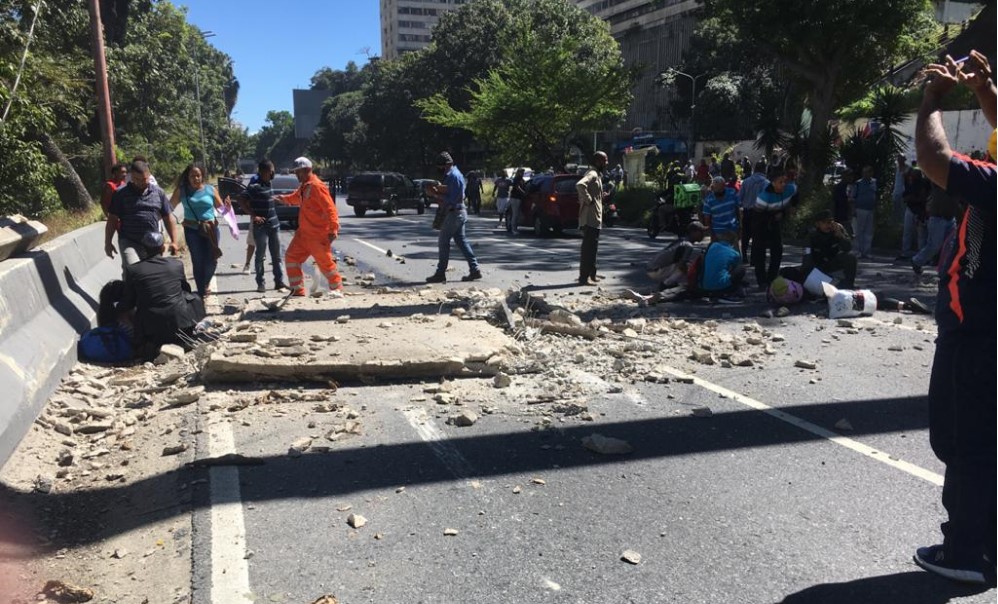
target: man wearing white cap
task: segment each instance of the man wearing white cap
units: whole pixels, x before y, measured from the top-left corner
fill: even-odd
[[[339,229],[338,213],[328,188],[312,171],[312,162],[304,157],[299,157],[294,162],[293,170],[300,184],[299,188],[291,194],[276,197],[280,202],[286,205],[300,206],[299,226],[287,250],[285,258],[285,266],[291,288],[296,296],[304,296],[306,292],[304,287],[302,265],[309,257],[314,258],[322,274],[328,281],[330,290],[342,290],[342,279],[338,272],[331,248],[331,243],[337,238]]]

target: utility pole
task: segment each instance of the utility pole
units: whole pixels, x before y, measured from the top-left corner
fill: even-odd
[[[688,78],[691,82],[692,88],[691,92],[690,119],[690,141],[688,145],[688,154],[692,158],[695,150],[695,139],[694,135],[695,121],[696,91],[696,80],[709,74],[706,73],[693,76],[674,68],[669,70],[675,74]]]
[[[107,74],[103,30],[101,21],[99,0],[89,0],[92,48],[95,66],[96,78],[96,88],[99,123],[102,137],[104,177],[108,176],[109,170],[116,162],[116,156],[114,130]]]

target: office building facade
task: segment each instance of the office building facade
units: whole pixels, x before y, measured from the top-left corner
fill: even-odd
[[[381,34],[381,57],[388,60],[395,59],[405,52],[418,50],[428,45],[431,38],[431,31],[443,14],[464,4],[466,0],[380,0]]]

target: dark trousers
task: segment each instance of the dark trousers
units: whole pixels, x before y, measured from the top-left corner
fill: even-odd
[[[766,216],[754,216],[752,232],[751,261],[755,271],[757,284],[761,287],[767,287],[778,275],[783,253],[781,223]],[[769,261],[767,266],[767,250],[769,254]]]
[[[595,278],[597,269],[596,265],[599,239],[600,229],[596,227],[586,226],[581,227],[583,235],[580,258],[580,269],[579,280],[584,281],[590,278]]]
[[[815,268],[830,276],[839,271],[844,272],[844,277],[838,286],[843,289],[854,288],[858,261],[855,255],[847,252],[840,252],[837,256],[820,264],[815,264],[810,255],[805,256],[803,264],[798,268],[781,269],[780,274],[787,278],[801,283],[805,281],[811,270]]]
[[[946,466],[942,502],[948,513],[948,520],[941,525],[946,561],[982,564],[981,555],[987,555],[995,561],[996,532],[996,416],[994,371],[996,364],[996,340],[993,332],[982,336],[954,333],[940,335],[937,341],[929,389],[929,417],[930,443],[935,454]]]
[[[750,258],[750,253],[751,249],[750,244],[752,239],[753,211],[751,208],[744,208],[742,216],[741,251],[743,261],[744,261]]]

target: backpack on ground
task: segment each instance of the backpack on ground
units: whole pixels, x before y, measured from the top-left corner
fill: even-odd
[[[133,356],[133,348],[130,334],[123,328],[115,326],[103,326],[90,329],[81,336],[77,348],[77,356],[80,361],[99,363],[120,363],[130,361]]]

